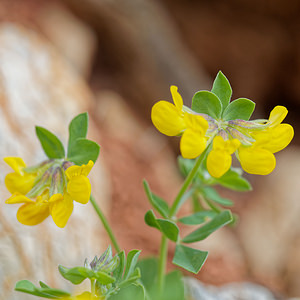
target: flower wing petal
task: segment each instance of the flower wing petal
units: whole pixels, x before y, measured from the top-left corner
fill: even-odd
[[[67,222],[71,215],[72,214],[74,205],[73,206],[73,201],[69,195],[65,194],[64,197],[60,194],[54,194],[50,199],[51,203],[50,204],[50,212],[54,222],[58,227],[62,228],[66,226]],[[54,198],[52,199],[55,195],[55,200]]]
[[[180,134],[186,127],[183,118],[183,113],[179,113],[176,107],[172,104],[166,101],[159,101],[152,107],[151,116],[152,121],[155,127],[162,133],[168,136],[175,136]]]
[[[4,160],[14,171],[20,175],[21,175],[21,170],[26,167],[26,165],[22,158],[18,157],[5,157]]]
[[[269,151],[265,149],[253,147],[240,147],[238,151],[238,157],[240,161],[242,167],[247,173],[261,175],[267,175],[273,171],[276,165],[276,160],[274,155]]]
[[[178,92],[178,87],[173,85],[170,88],[170,89],[172,96],[173,101],[178,111],[181,112],[182,110],[183,105],[183,101],[181,96]]]
[[[288,112],[288,110],[283,106],[276,106],[271,112],[269,118],[270,126],[273,127],[279,125],[285,118]]]
[[[89,179],[85,176],[82,175],[71,178],[67,185],[67,191],[71,198],[76,201],[80,203],[84,204],[88,203],[90,197],[91,191],[91,185]]]
[[[35,203],[35,201],[33,201],[33,200],[29,198],[24,195],[18,194],[14,194],[4,202],[7,204],[11,204],[24,203]]]
[[[182,136],[180,143],[180,147],[181,153],[184,158],[192,159],[197,157],[198,156],[205,150],[206,146],[206,142],[207,142],[205,137],[200,135],[199,132],[192,130],[194,129],[187,128],[189,129],[186,129]]]
[[[12,194],[15,193],[26,194],[30,191],[33,186],[36,176],[36,175],[25,173],[23,176],[17,173],[10,173],[6,175],[5,180],[5,184],[7,188]]]
[[[208,154],[207,161],[207,169],[211,176],[216,177],[214,178],[219,178],[227,172],[230,168],[232,162],[232,158],[230,154],[226,152],[217,150],[213,150]]]
[[[21,206],[18,211],[17,214],[17,218],[20,223],[31,226],[39,224],[49,216],[49,207],[48,203],[35,201],[37,202],[31,203],[27,203]]]

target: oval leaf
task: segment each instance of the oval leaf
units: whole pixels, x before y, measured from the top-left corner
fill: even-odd
[[[175,223],[169,220],[162,219],[158,219],[156,220],[159,226],[162,233],[164,233],[167,238],[175,242],[177,241],[179,232],[179,229]]]
[[[245,120],[249,120],[253,112],[255,107],[255,103],[252,101],[248,99],[244,98],[240,98],[233,101],[228,105],[223,114],[223,118],[225,121],[232,120],[240,119]]]
[[[217,191],[214,188],[210,187],[205,187],[201,189],[201,192],[204,197],[205,198],[209,199],[220,204],[224,206],[232,206],[233,204],[234,203],[230,200],[226,198],[221,197]]]
[[[76,140],[76,142],[74,142],[69,150],[68,159],[69,161],[73,162],[77,165],[87,164],[91,159],[94,163],[95,163],[98,157],[100,151],[100,147],[96,142],[83,138],[81,138]]]
[[[59,139],[52,133],[46,129],[42,127],[37,126],[35,127],[36,131],[36,134],[38,138],[45,153],[50,159],[63,158],[65,157],[65,151],[63,145]]]
[[[178,221],[184,224],[189,225],[196,225],[201,224],[207,221],[207,219],[211,219],[215,217],[218,214],[214,211],[200,211],[185,217],[180,218]]]
[[[197,274],[200,270],[206,260],[208,255],[208,251],[203,251],[196,249],[191,248],[183,245],[178,244],[177,246],[176,244],[175,254],[172,262],[176,265],[181,267],[192,273]]]
[[[125,280],[129,278],[134,271],[136,266],[139,255],[141,251],[142,250],[132,250],[128,253],[127,258],[126,265],[124,274],[123,279]]]
[[[213,86],[211,92],[215,94],[220,100],[222,104],[223,110],[228,106],[232,93],[232,89],[228,80],[225,76],[221,71],[219,71],[213,84]]]
[[[203,240],[215,231],[220,228],[231,222],[233,220],[231,212],[229,210],[225,210],[219,214],[209,222],[194,231],[182,239],[182,242],[187,243],[191,243]]]
[[[157,222],[157,220],[152,210],[150,210],[146,212],[144,219],[146,224],[151,227],[158,228],[156,229],[160,230],[160,228]]]
[[[195,112],[207,114],[215,119],[220,119],[222,111],[222,106],[221,102],[217,96],[211,92],[207,91],[199,91],[193,96],[192,103],[192,108]]]

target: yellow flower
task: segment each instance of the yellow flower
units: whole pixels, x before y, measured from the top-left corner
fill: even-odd
[[[214,178],[219,178],[227,172],[230,168],[232,161],[231,155],[237,150],[241,143],[238,139],[231,139],[225,140],[220,136],[216,136],[213,140],[213,147],[208,155],[207,160],[207,169],[211,176],[216,177]]]
[[[99,297],[101,298],[94,296],[92,296],[90,292],[85,292],[79,295],[65,298],[62,299],[65,300],[97,300],[104,299],[103,297]]]
[[[73,200],[85,204],[89,201],[91,190],[91,186],[87,176],[93,166],[92,160],[86,165],[79,166],[71,165],[71,163],[58,160],[49,161],[37,167],[27,168],[24,162],[21,158],[15,158],[9,157],[4,159],[6,163],[10,165],[15,172],[7,175],[5,179],[6,188],[13,194],[10,198],[6,200],[6,204],[23,204],[19,209],[17,213],[17,218],[19,222],[25,225],[36,225],[40,223],[50,215],[52,216],[53,220],[58,227],[64,227],[72,213],[73,209]]]
[[[267,122],[268,127],[266,129],[259,131],[254,131],[249,134],[256,140],[251,146],[241,146],[238,150],[238,157],[242,167],[247,173],[262,175],[266,175],[272,172],[276,165],[276,160],[273,153],[275,153],[285,148],[291,141],[294,135],[294,131],[292,126],[288,124],[281,124],[288,112],[286,108],[282,106],[277,106],[271,111],[268,123]]]
[[[184,109],[182,97],[178,92],[176,86],[172,86],[170,88],[174,104],[164,101],[160,101],[155,104],[152,109],[151,116],[152,121],[155,127],[162,133],[169,136],[183,135],[180,142],[180,149],[183,157],[191,159],[197,157],[205,150],[207,142],[205,135],[208,128],[208,122],[200,115]]]

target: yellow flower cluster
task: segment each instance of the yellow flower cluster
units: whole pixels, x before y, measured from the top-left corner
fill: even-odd
[[[255,120],[251,121],[237,120],[225,121],[221,120],[214,120],[212,117],[205,114],[199,114],[184,106],[182,98],[178,92],[176,86],[171,86],[171,92],[174,104],[166,101],[159,101],[153,106],[151,116],[154,126],[162,133],[169,136],[177,136],[181,135],[180,148],[181,153],[184,158],[192,159],[198,157],[212,143],[212,147],[207,157],[207,169],[211,176],[218,178],[225,174],[230,168],[232,161],[231,155],[235,153],[243,169],[247,172],[253,174],[266,175],[272,172],[276,165],[275,153],[283,149],[289,144],[293,137],[294,131],[291,125],[281,123],[287,115],[287,109],[282,106],[276,106],[272,111],[268,120]]]
[[[25,225],[35,225],[40,223],[50,215],[52,216],[53,220],[58,227],[64,228],[73,210],[73,200],[83,204],[88,203],[91,192],[91,187],[90,182],[87,176],[93,166],[93,162],[89,161],[88,165],[76,166],[69,162],[55,161],[48,161],[35,168],[26,168],[26,165],[22,159],[18,157],[7,157],[3,160],[15,171],[6,175],[5,180],[5,184],[12,196],[6,200],[6,204],[24,204],[18,209],[17,218],[19,222]]]

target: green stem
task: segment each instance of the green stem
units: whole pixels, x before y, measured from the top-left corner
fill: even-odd
[[[164,279],[166,266],[168,247],[168,241],[165,235],[162,235],[160,250],[159,262],[158,271],[158,281],[159,291],[161,295],[163,290],[164,284]]]
[[[91,295],[92,297],[96,296],[96,280],[95,279],[91,279]]]
[[[112,243],[114,248],[115,248],[116,252],[120,252],[121,251],[116,239],[108,222],[106,218],[102,212],[100,208],[96,202],[94,197],[91,194],[90,199],[90,201],[99,217],[110,239]]]
[[[205,150],[197,159],[192,169],[186,178],[178,194],[175,199],[173,204],[170,210],[170,214],[169,217],[172,218],[178,211],[183,203],[182,201],[181,201],[184,194],[188,188],[195,176],[202,162],[206,156],[207,153],[209,148],[210,148],[209,145],[208,145]]]

